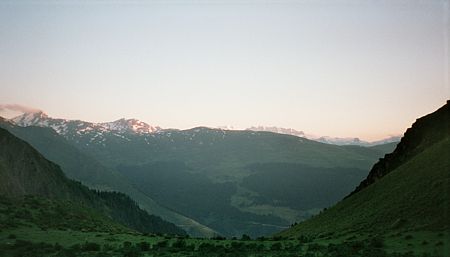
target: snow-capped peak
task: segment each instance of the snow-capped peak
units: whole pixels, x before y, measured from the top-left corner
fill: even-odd
[[[49,127],[53,129],[58,133],[64,135],[68,133],[84,134],[89,132],[97,132],[102,134],[106,132],[125,133],[146,134],[156,132],[162,129],[159,127],[154,127],[144,122],[134,119],[125,119],[123,118],[112,122],[94,123],[77,120],[55,119],[42,112],[34,112],[32,113],[25,113],[10,120],[12,122],[17,125],[25,127],[28,126],[32,126]]]
[[[113,131],[125,132],[146,133],[152,133],[160,130],[160,128],[151,126],[148,124],[139,120],[135,119],[125,119],[124,118],[111,122],[101,123],[97,124],[108,130]]]
[[[253,126],[251,127],[246,129],[246,130],[255,131],[260,131],[271,132],[275,133],[291,135],[301,137],[305,137],[305,133],[302,131],[298,131],[294,129],[290,128],[283,128],[272,126],[273,127],[263,126],[256,126],[258,127]]]
[[[48,115],[45,113],[41,111],[37,112],[35,112],[25,113],[21,115],[11,119],[12,122],[20,126],[38,126],[47,125],[42,123],[49,119]]]
[[[254,131],[265,131],[277,133],[282,134],[286,134],[301,137],[320,142],[329,144],[340,145],[352,145],[367,146],[371,146],[381,144],[396,142],[400,141],[401,136],[391,136],[387,138],[381,140],[370,142],[362,140],[358,138],[344,138],[324,136],[318,136],[310,134],[305,133],[302,131],[298,131],[294,129],[290,128],[271,127],[263,126],[253,126],[245,130]]]

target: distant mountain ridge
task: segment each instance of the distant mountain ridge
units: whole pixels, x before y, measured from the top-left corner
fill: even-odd
[[[396,142],[400,141],[400,136],[393,136],[380,140],[373,141],[371,142],[362,140],[358,138],[352,138],[350,137],[346,138],[323,136],[317,136],[308,134],[303,131],[299,131],[291,128],[285,128],[273,126],[252,126],[252,127],[245,129],[251,131],[271,132],[275,133],[291,135],[301,137],[320,142],[329,144],[342,145],[349,145],[368,146],[372,146],[390,143]]]
[[[305,133],[303,131],[299,131],[291,128],[282,128],[274,126],[253,126],[251,127],[246,129],[246,130],[255,131],[263,131],[290,135],[302,137],[306,137]]]
[[[391,136],[387,138],[379,140],[368,142],[370,141],[365,141],[358,138],[346,138],[332,137],[325,136],[317,138],[312,138],[310,139],[325,143],[339,145],[354,145],[365,146],[367,147],[379,145],[391,143],[395,143],[400,141],[401,136]]]
[[[17,125],[25,127],[30,126],[50,127],[60,134],[65,136],[76,135],[93,135],[93,141],[103,140],[105,134],[112,134],[122,138],[122,133],[141,134],[148,134],[174,130],[179,131],[178,129],[164,129],[158,126],[153,126],[136,119],[127,119],[123,118],[110,122],[95,123],[78,120],[72,120],[50,117],[45,113],[41,111],[35,112],[25,113],[9,120]],[[301,137],[320,142],[329,144],[342,145],[348,145],[371,146],[395,142],[400,141],[400,136],[392,136],[384,139],[371,142],[365,141],[358,138],[346,138],[323,136],[316,136],[308,134],[303,131],[296,130],[291,128],[285,128],[273,126],[253,126],[244,130],[259,132],[270,132]],[[235,130],[228,127],[221,127],[220,130]]]

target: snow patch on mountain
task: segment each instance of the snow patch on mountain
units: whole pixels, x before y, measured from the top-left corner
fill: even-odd
[[[225,128],[216,129],[205,127],[197,127],[185,130],[171,129],[163,129],[157,126],[152,126],[146,123],[136,119],[120,119],[110,122],[94,123],[78,120],[72,120],[52,118],[40,110],[36,112],[25,113],[9,120],[13,123],[20,126],[34,126],[47,127],[51,128],[59,134],[80,143],[88,144],[92,143],[105,144],[107,140],[117,140],[117,139],[129,141],[136,139],[141,140],[141,137],[137,138],[134,136],[144,136],[146,145],[151,143],[147,139],[164,137],[173,142],[179,139],[173,138],[180,134],[185,136],[187,140],[201,144],[204,142],[197,142],[196,134],[206,134],[213,135],[213,140],[219,139],[224,140],[230,131],[229,127]],[[357,138],[343,138],[311,135],[291,128],[287,128],[264,126],[255,126],[245,129],[250,132],[247,136],[261,135],[257,132],[271,132],[281,134],[285,134],[299,137],[299,140],[308,139],[328,144],[343,145],[351,145],[370,146],[400,141],[400,136],[394,136],[381,140],[373,142],[364,141]]]
[[[56,119],[50,117],[42,111],[39,112],[25,113],[10,120],[10,121],[17,125],[25,127],[30,126],[49,127],[56,131],[57,133],[65,136],[71,133],[74,135],[80,135],[93,133],[98,135],[102,135],[105,133],[120,133],[143,134],[148,134],[157,132],[161,130],[161,128],[152,126],[136,119],[124,119],[124,118],[111,122],[97,123],[93,123],[77,120]]]
[[[317,141],[323,143],[338,145],[352,145],[367,146],[371,146],[395,142],[399,142],[401,137],[402,136],[391,136],[385,139],[380,140],[371,142],[365,141],[358,138],[346,138],[323,136],[317,136],[305,133],[306,132],[296,130],[291,128],[270,127],[262,126],[253,126],[245,130],[256,131],[271,132],[281,134],[285,134],[295,136],[312,140]]]
[[[140,121],[136,119],[125,119],[123,118],[112,122],[100,123],[97,124],[101,126],[102,126],[106,129],[111,131],[128,132],[134,132],[140,134],[153,133],[162,129],[159,127],[154,127],[144,122]]]
[[[253,126],[252,127],[245,129],[247,130],[254,131],[271,132],[280,134],[284,134],[302,137],[305,137],[305,133],[303,131],[299,131],[291,128],[283,128],[272,126],[256,126],[258,127]]]
[[[48,126],[48,119],[49,119],[48,115],[41,111],[37,112],[29,113],[24,113],[24,114],[11,119],[12,122],[18,125],[23,126]]]

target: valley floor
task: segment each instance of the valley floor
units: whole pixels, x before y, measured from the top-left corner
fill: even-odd
[[[226,239],[222,238],[210,239],[205,239],[156,235],[147,235],[133,232],[125,233],[116,233],[62,230],[51,229],[45,230],[31,225],[27,227],[10,228],[0,231],[0,256],[10,257],[21,256],[37,257],[44,256],[142,256],[262,256],[332,257],[345,256],[383,257],[436,256],[443,257],[450,256],[449,232],[415,232],[390,234],[383,238],[371,235],[361,235],[357,234],[343,238],[335,238],[331,235],[315,239],[303,238],[292,239],[272,238],[260,238],[256,240],[242,239]]]

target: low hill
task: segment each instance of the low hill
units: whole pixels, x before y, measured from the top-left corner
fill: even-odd
[[[67,179],[59,167],[55,164],[47,160],[27,143],[17,138],[5,130],[0,128],[0,195],[9,198],[14,198],[29,195],[34,195],[39,197],[71,202],[95,209],[101,213],[124,225],[142,232],[184,234],[186,233],[174,225],[165,221],[158,217],[149,215],[138,207],[138,205],[127,196],[121,193],[92,191],[80,183]]]
[[[450,111],[449,102],[447,104],[435,112],[419,119],[406,132],[404,136],[393,153],[388,155],[375,164],[367,178],[361,184],[351,195],[326,211],[279,234],[284,237],[332,235],[336,237],[356,233],[385,234],[402,231],[448,231],[450,227],[450,199],[449,195],[450,183],[450,158],[448,158],[450,151]]]

